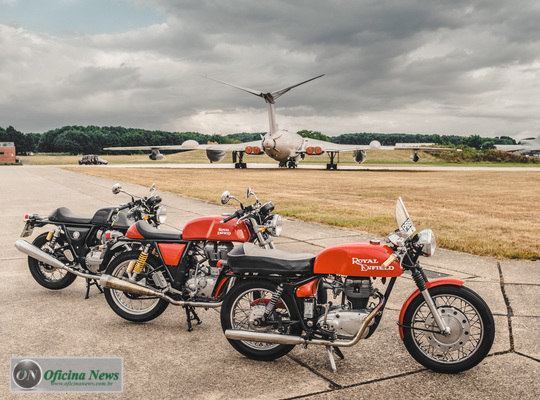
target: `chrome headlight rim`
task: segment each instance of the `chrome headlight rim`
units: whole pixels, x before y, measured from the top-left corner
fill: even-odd
[[[158,222],[161,224],[165,223],[165,222],[167,218],[167,210],[165,206],[159,206],[158,208],[157,206],[155,213],[157,223]]]
[[[277,237],[281,235],[282,231],[282,219],[280,215],[278,214],[274,214],[270,222],[268,230],[271,235]]]
[[[417,240],[415,245],[419,250],[423,256],[427,257],[431,257],[435,252],[437,247],[434,232],[430,229],[425,229],[417,233]]]

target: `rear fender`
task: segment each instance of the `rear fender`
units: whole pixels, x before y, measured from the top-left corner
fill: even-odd
[[[441,278],[430,281],[426,282],[426,287],[429,289],[433,287],[445,285],[462,286],[465,282],[465,281],[453,278]],[[411,302],[418,296],[422,294],[419,289],[416,289],[407,299],[403,305],[399,317],[399,324],[403,324],[404,315]],[[399,331],[401,339],[403,340],[404,336],[403,332],[403,328],[399,325]]]
[[[130,246],[131,250],[135,247],[139,248],[142,244],[138,242],[124,241],[117,241],[112,247],[107,250],[105,255],[101,263],[100,272],[103,272],[106,268],[113,257],[120,252],[131,251],[124,246]]]

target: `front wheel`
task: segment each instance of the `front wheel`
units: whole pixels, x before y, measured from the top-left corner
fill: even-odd
[[[427,332],[439,329],[422,295],[418,295],[407,308],[403,320],[404,345],[416,361],[428,368],[440,373],[456,373],[467,370],[475,366],[485,358],[494,342],[495,328],[492,314],[488,306],[480,296],[473,291],[463,286],[445,286],[432,287],[429,291],[443,320],[451,328],[451,333],[446,336],[439,333]]]
[[[159,298],[134,294],[115,289],[104,288],[105,297],[109,305],[117,315],[131,322],[146,322],[154,319],[161,315],[165,310],[169,303]],[[128,278],[127,269],[131,261],[136,262],[141,251],[130,251],[116,256],[108,265],[105,273],[120,278]],[[149,256],[141,272],[136,278],[137,282],[144,285],[153,286],[154,282],[152,277],[161,264],[157,257]]]
[[[227,295],[221,309],[221,323],[223,331],[233,329],[271,333],[282,333],[294,335],[300,334],[300,326],[293,322],[298,319],[293,305],[294,299],[284,292],[281,298],[277,303],[274,310],[264,322],[260,323],[267,305],[277,287],[276,283],[260,280],[247,280],[235,286]],[[229,343],[239,352],[249,358],[264,361],[274,360],[285,355],[293,349],[294,345],[260,342],[234,340],[228,339]]]
[[[52,266],[31,257],[28,257],[28,263],[29,269],[34,279],[42,286],[48,289],[55,290],[64,289],[73,283],[77,276],[64,269]],[[48,232],[45,232],[37,237],[32,243],[36,247],[50,254],[47,238]],[[52,255],[61,261],[66,262],[65,256],[60,252],[64,245],[64,240],[60,236],[57,240],[54,246],[54,251]]]

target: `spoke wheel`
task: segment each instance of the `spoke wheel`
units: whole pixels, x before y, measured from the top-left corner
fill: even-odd
[[[64,269],[52,266],[31,257],[28,257],[28,265],[33,278],[43,287],[53,290],[58,290],[66,288],[78,277]],[[34,240],[32,244],[44,251],[49,252],[47,244],[48,242],[46,238],[48,234],[47,232],[40,235]],[[53,256],[64,262],[68,262],[60,251],[60,250],[65,245],[61,237],[56,242],[54,248]]]
[[[127,320],[134,322],[146,322],[155,319],[164,312],[169,303],[156,297],[145,296],[124,292],[120,290],[105,288],[104,291],[107,302],[116,314]],[[108,266],[105,273],[120,278],[128,278],[127,269],[131,261],[137,261],[140,251],[134,251],[121,254],[114,258]],[[160,266],[160,261],[150,255],[147,260],[141,272],[137,277],[137,282],[148,286],[155,287],[152,276],[155,270]]]
[[[476,293],[469,289],[461,286],[439,286],[429,290],[443,320],[450,329],[450,335],[444,335],[440,333],[426,332],[425,330],[437,331],[438,327],[422,295],[418,295],[411,303],[405,312],[403,324],[414,329],[404,328],[404,343],[407,349],[416,360],[425,366],[438,372],[449,373],[456,373],[472,368],[484,359],[491,347],[494,339],[494,323],[492,314],[488,306]]]
[[[223,330],[232,329],[270,333],[282,333],[294,335],[300,333],[298,325],[293,323],[298,318],[294,315],[293,300],[285,292],[276,304],[275,309],[265,322],[261,322],[267,305],[278,285],[267,281],[253,281],[249,280],[236,285],[226,297],[221,312],[221,322]],[[274,343],[249,341],[229,340],[232,346],[243,355],[253,359],[267,361],[281,357],[291,351],[295,346]]]

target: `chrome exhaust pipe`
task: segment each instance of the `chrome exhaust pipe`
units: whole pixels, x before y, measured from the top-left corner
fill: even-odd
[[[105,274],[104,274],[99,278],[99,282],[102,287],[140,295],[152,296],[157,297],[177,306],[190,306],[194,307],[217,308],[221,307],[223,301],[217,302],[198,302],[175,300],[168,296],[162,292],[146,286],[124,279]]]
[[[84,278],[89,279],[99,279],[99,275],[95,275],[81,272],[70,267],[60,261],[51,255],[43,251],[37,247],[23,240],[20,239],[15,242],[15,246],[18,250],[27,255],[53,267],[66,270],[71,273]]]
[[[384,305],[386,301],[383,295],[378,292],[376,294],[379,298],[379,303],[365,319],[360,329],[351,341],[340,340],[308,339],[300,336],[288,335],[273,333],[258,332],[233,329],[228,329],[224,332],[227,339],[259,342],[263,342],[292,345],[308,345],[308,344],[329,346],[348,347],[355,345],[362,338],[367,334],[367,329],[371,324],[371,322],[379,312]]]

